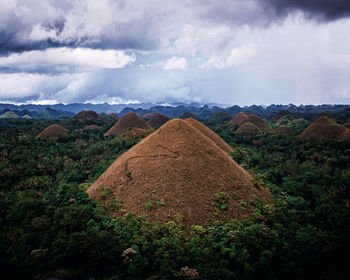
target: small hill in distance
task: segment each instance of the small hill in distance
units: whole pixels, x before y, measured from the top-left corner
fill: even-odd
[[[248,122],[244,122],[243,124],[239,126],[239,128],[234,132],[240,134],[241,134],[245,136],[252,137],[256,136],[262,133],[262,132],[255,124]]]
[[[180,119],[184,119],[189,118],[198,119],[198,117],[194,114],[191,112],[187,111],[185,112],[179,116]]]
[[[87,111],[82,111],[78,113],[78,114],[74,116],[74,119],[76,119],[83,122],[90,121],[95,122],[99,119],[99,115],[95,111],[89,110]]]
[[[154,223],[181,220],[186,230],[192,225],[203,225],[207,222],[211,223],[216,220],[228,221],[234,218],[241,219],[250,215],[256,197],[265,200],[270,199],[267,191],[262,187],[254,186],[250,175],[210,139],[185,121],[178,119],[173,119],[134,146],[117,159],[95,182],[87,191],[90,197],[105,207],[111,216],[123,216],[121,209],[133,212],[136,216],[145,215],[147,221]],[[246,204],[243,212],[242,203]]]
[[[149,113],[147,113],[142,116],[142,117],[146,122],[150,120],[153,116],[153,114]]]
[[[118,115],[114,113],[110,113],[109,116],[113,117],[116,121],[119,120],[119,116]]]
[[[55,124],[47,127],[41,132],[36,136],[40,138],[42,137],[55,138],[56,138],[60,136],[68,134],[68,130],[63,127],[60,125]]]
[[[235,132],[248,136],[254,136],[263,133],[271,133],[272,129],[263,119],[256,115],[248,115],[244,112],[240,112],[232,118],[228,125],[233,128],[234,128],[238,126],[238,128]],[[247,123],[250,123],[246,125],[243,125]]]
[[[98,130],[101,128],[97,125],[87,125],[89,126],[85,126],[84,129],[85,130]]]
[[[333,139],[346,140],[350,140],[350,129],[347,128],[337,123],[332,119],[325,116],[321,116],[312,123],[301,133],[299,137],[304,140],[309,140],[313,139],[317,141],[323,141]]]
[[[227,112],[223,111],[218,111],[220,112],[215,113],[213,117],[211,117],[209,121],[213,123],[222,123],[229,122],[231,119],[231,117]]]
[[[253,124],[261,130],[262,132],[267,133],[272,132],[272,129],[263,119],[256,115],[249,115],[246,121],[247,122],[249,122]]]
[[[278,135],[289,135],[294,134],[294,133],[293,129],[288,126],[282,126],[278,127],[275,131],[275,134]]]
[[[229,152],[233,150],[232,149],[222,138],[209,128],[197,120],[192,118],[188,118],[184,120],[196,129],[198,130],[204,135],[209,138],[219,147],[225,152]]]
[[[169,119],[168,117],[160,113],[156,113],[151,117],[147,123],[154,129],[157,129],[167,122]]]
[[[229,123],[231,127],[239,126],[241,125],[248,120],[248,115],[246,113],[242,112],[241,112],[237,114],[231,119],[231,121]]]
[[[135,128],[139,128],[149,130],[153,129],[140,117],[133,112],[129,112],[117,121],[104,135],[105,136],[117,136],[122,133],[124,133],[129,129]]]
[[[15,113],[11,111],[8,111],[0,115],[0,118],[3,119],[10,119],[19,118],[19,116]]]
[[[294,118],[294,116],[290,111],[286,110],[280,110],[276,115],[271,118],[272,123],[273,122],[276,122],[282,118],[286,117],[290,117]]]

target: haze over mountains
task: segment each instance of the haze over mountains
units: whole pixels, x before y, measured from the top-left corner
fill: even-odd
[[[273,104],[268,106],[259,105],[245,106],[225,106],[217,104],[186,103],[178,102],[170,104],[156,104],[150,103],[128,104],[120,104],[114,105],[106,103],[100,104],[81,103],[46,105],[36,105],[32,104],[24,105],[19,105],[0,103],[0,115],[5,113],[11,111],[20,117],[27,115],[36,118],[43,118],[48,117],[52,118],[67,117],[72,117],[82,111],[92,110],[98,113],[117,113],[120,117],[132,111],[142,116],[148,113],[154,114],[158,112],[163,114],[170,118],[177,117],[187,112],[190,112],[204,119],[208,119],[212,117],[217,113],[222,111],[227,113],[231,116],[235,115],[240,112],[244,112],[248,114],[255,114],[266,118],[271,117],[278,112],[282,110],[287,110],[296,114],[313,114],[317,115],[323,112],[336,113],[345,113],[350,111],[350,105],[303,105],[297,106],[292,104],[286,105],[277,105]]]

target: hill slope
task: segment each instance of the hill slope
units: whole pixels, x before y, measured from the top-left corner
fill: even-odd
[[[337,123],[333,120],[325,116],[321,116],[312,123],[301,133],[299,137],[304,140],[309,140],[313,139],[319,141],[334,139],[346,140],[350,139],[349,129]]]
[[[103,135],[106,136],[117,136],[122,133],[126,133],[127,129],[135,128],[148,129],[152,129],[141,117],[132,112],[129,112],[129,113],[125,115],[121,118],[113,125],[111,129],[110,129]]]
[[[56,124],[46,127],[46,128],[41,132],[36,136],[38,137],[42,137],[57,138],[58,136],[65,135],[68,133],[68,130],[61,126]]]
[[[262,133],[262,132],[255,124],[248,122],[246,122],[241,125],[240,126],[235,132],[249,137],[255,136]]]
[[[153,115],[152,116],[147,123],[154,129],[158,129],[160,127],[170,119],[166,116],[160,113],[157,113]]]
[[[119,216],[123,214],[117,209],[122,208],[133,212],[137,215],[147,215],[147,220],[153,223],[179,219],[179,216],[186,228],[194,224],[202,224],[216,220],[228,221],[234,218],[241,219],[249,214],[252,208],[251,201],[255,195],[267,200],[268,195],[265,189],[254,187],[250,175],[211,140],[186,122],[177,118],[170,121],[126,152],[113,163],[107,170],[87,191],[90,196],[104,206],[112,216]],[[242,202],[246,205],[246,209],[242,211]]]
[[[184,120],[191,125],[213,141],[219,147],[225,152],[228,152],[232,150],[232,149],[222,138],[209,128],[200,122],[192,118],[188,118]]]
[[[241,112],[237,114],[231,119],[230,123],[229,121],[230,126],[234,127],[235,126],[239,126],[245,122],[247,121],[248,117],[247,113]]]

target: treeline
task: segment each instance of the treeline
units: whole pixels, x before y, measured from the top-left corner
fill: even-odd
[[[350,119],[350,105],[301,105],[297,106],[292,104],[286,105],[278,105],[274,104],[267,106],[258,105],[242,106],[237,105],[226,107],[215,105],[205,105],[197,103],[184,104],[182,103],[177,103],[170,105],[155,105],[150,103],[130,104],[132,105],[122,104],[117,105],[103,104],[87,104],[73,103],[75,104],[37,105],[24,105],[0,104],[0,115],[6,112],[11,111],[20,117],[27,115],[34,118],[63,118],[72,117],[76,114],[84,110],[92,110],[98,113],[117,113],[120,117],[132,111],[141,116],[149,113],[154,114],[159,112],[170,118],[179,117],[187,112],[194,114],[203,120],[208,120],[214,116],[217,112],[224,112],[232,117],[240,112],[244,112],[250,115],[255,114],[261,117],[268,119],[272,118],[275,114],[282,110],[287,110],[294,114],[297,118],[303,118],[311,120],[320,114],[325,112],[333,114],[343,119]]]

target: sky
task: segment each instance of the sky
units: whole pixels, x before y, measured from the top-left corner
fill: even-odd
[[[159,103],[186,102],[214,103],[227,105],[312,104],[350,104],[350,0],[129,0],[1,0],[0,11],[0,103],[26,104],[85,103],[108,103],[112,104],[146,102]]]

